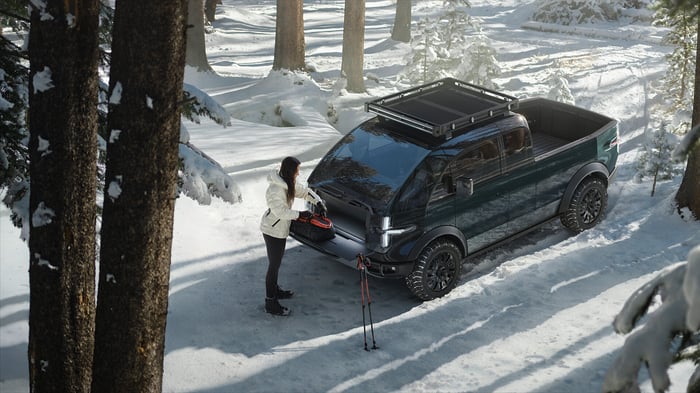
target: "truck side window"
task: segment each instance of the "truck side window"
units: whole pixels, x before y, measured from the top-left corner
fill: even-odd
[[[400,210],[405,210],[415,208],[421,208],[425,206],[436,184],[437,180],[443,171],[446,165],[446,159],[441,156],[429,156],[416,169],[413,175],[407,183],[399,199],[398,205]]]
[[[447,169],[444,173],[440,180],[436,185],[430,198],[430,202],[435,201],[454,193],[454,186],[452,180],[451,170]]]
[[[523,127],[519,127],[515,129],[503,134],[503,143],[505,159],[505,165],[507,169],[527,161],[527,159],[532,157],[532,144],[529,132]]]
[[[475,143],[475,145],[457,157],[453,164],[452,176],[456,178],[461,177],[471,178],[477,183],[497,175],[500,173],[500,163],[496,139],[487,139]]]

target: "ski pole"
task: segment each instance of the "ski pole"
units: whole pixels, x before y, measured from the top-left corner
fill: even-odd
[[[361,291],[362,311],[363,326],[364,336],[364,347],[365,351],[369,351],[367,344],[366,324],[365,313],[364,290],[363,271],[363,267],[360,254],[358,256],[358,268],[360,271],[360,287]]]
[[[365,289],[367,296],[367,304],[369,315],[369,316],[373,346],[372,349],[378,349],[378,348],[376,344],[373,326],[373,322],[371,310],[371,300],[369,290],[368,280],[368,276],[366,271],[367,270],[363,269],[365,284]]]

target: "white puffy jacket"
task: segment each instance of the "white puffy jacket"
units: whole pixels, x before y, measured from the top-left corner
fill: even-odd
[[[291,220],[298,218],[300,212],[291,208],[292,203],[287,201],[287,185],[284,180],[280,177],[277,171],[274,171],[269,174],[267,179],[269,184],[266,193],[266,201],[268,208],[263,214],[260,225],[260,230],[265,234],[277,238],[286,238],[289,234]],[[319,202],[309,190],[309,189],[297,182],[295,185],[295,197],[303,199],[313,203]]]

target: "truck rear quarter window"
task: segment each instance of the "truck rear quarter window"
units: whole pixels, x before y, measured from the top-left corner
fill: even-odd
[[[505,160],[505,170],[509,170],[527,162],[529,158],[532,158],[532,143],[530,133],[525,127],[519,127],[504,133],[502,137]]]

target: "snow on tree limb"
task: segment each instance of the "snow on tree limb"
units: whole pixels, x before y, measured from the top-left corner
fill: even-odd
[[[179,153],[182,164],[180,191],[186,195],[201,204],[207,205],[211,203],[211,196],[214,195],[231,204],[242,202],[242,195],[238,186],[217,162],[189,142],[179,143]]]
[[[698,124],[689,131],[678,145],[677,145],[672,154],[673,159],[677,161],[684,161],[689,152],[695,147],[696,143],[700,142],[700,124]]]
[[[700,330],[700,246],[697,246],[691,250],[688,257],[688,263],[686,275],[683,282],[683,292],[688,303],[688,309],[686,315],[686,328],[694,332]]]
[[[202,204],[206,205],[210,204],[212,195],[232,204],[242,202],[242,195],[239,188],[233,180],[224,170],[218,162],[189,142],[189,134],[185,126],[181,123],[179,151],[181,166],[178,185],[180,192]],[[200,115],[205,115],[224,127],[230,125],[230,116],[226,110],[209,95],[193,85],[183,83],[183,90],[186,100],[183,110],[183,116],[198,124]]]
[[[655,278],[640,288],[628,299],[620,313],[616,317],[613,324],[615,331],[619,333],[629,333],[647,312],[654,298],[659,295],[661,299],[661,305],[649,315],[644,325],[632,333],[627,339],[619,355],[606,376],[603,386],[603,392],[615,392],[640,391],[637,379],[640,368],[644,364],[648,369],[654,392],[664,392],[670,387],[670,380],[667,370],[676,359],[676,355],[693,343],[685,339],[697,334],[700,324],[700,246],[696,246],[688,255],[688,262],[680,262],[665,269]],[[684,336],[681,345],[674,345],[678,336]]]
[[[183,111],[185,116],[190,120],[196,123],[199,123],[199,116],[204,115],[208,116],[218,124],[225,126],[231,125],[230,116],[226,109],[217,102],[211,97],[211,96],[191,84],[183,83],[183,90],[185,97],[189,100]]]

